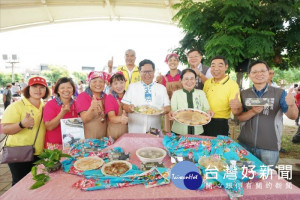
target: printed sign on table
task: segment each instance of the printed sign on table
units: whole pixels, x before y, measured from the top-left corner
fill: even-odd
[[[70,145],[82,139],[85,139],[84,135],[84,131],[82,119],[80,118],[71,118],[67,119],[61,119],[61,129],[62,137],[63,149],[66,149],[70,147]]]

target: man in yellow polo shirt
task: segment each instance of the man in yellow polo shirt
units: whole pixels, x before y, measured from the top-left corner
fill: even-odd
[[[211,71],[213,78],[207,80],[204,85],[203,91],[205,92],[211,109],[214,113],[214,115],[210,123],[204,126],[204,135],[211,136],[224,135],[228,136],[229,130],[228,120],[231,112],[235,115],[241,114],[242,108],[239,98],[239,87],[237,83],[229,78],[229,76],[225,73],[228,68],[228,61],[222,56],[215,56],[211,61]]]
[[[125,51],[125,59],[126,65],[118,67],[117,70],[118,71],[122,71],[126,79],[125,90],[127,90],[129,84],[141,81],[141,78],[140,73],[137,66],[135,65],[136,55],[135,51],[133,49],[129,49]],[[113,62],[113,57],[112,59],[108,61],[109,74],[110,73],[112,72]]]

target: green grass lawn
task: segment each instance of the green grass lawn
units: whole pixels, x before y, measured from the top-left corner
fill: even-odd
[[[284,126],[282,138],[282,142],[281,147],[286,150],[286,153],[280,153],[280,158],[288,158],[299,159],[300,161],[300,143],[295,144],[295,143],[292,142],[292,138],[293,136],[296,132],[298,128],[295,126]],[[229,122],[230,127],[231,137],[236,140],[240,132],[239,125],[236,125],[235,122],[231,121],[232,122]]]

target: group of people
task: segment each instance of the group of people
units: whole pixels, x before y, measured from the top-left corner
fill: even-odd
[[[240,92],[237,83],[226,74],[228,67],[228,61],[223,56],[217,56],[211,59],[210,68],[201,64],[202,55],[200,51],[196,49],[190,50],[187,54],[188,61],[191,67],[182,71],[178,69],[179,59],[178,55],[174,53],[167,55],[166,62],[170,69],[165,76],[158,76],[154,82],[155,64],[150,60],[146,59],[141,61],[138,66],[135,65],[136,55],[134,50],[130,49],[125,52],[126,65],[119,67],[116,72],[112,72],[112,60],[108,61],[109,73],[98,71],[90,72],[87,78],[87,88],[74,99],[73,96],[76,90],[73,80],[67,77],[60,78],[56,83],[54,90],[56,97],[44,104],[42,100],[48,97],[50,92],[45,79],[41,77],[34,77],[29,80],[28,85],[24,90],[24,98],[8,107],[3,114],[2,125],[2,133],[9,135],[6,142],[7,146],[29,145],[33,143],[36,134],[38,134],[37,140],[35,144],[35,160],[29,163],[13,163],[9,164],[13,179],[13,185],[29,172],[33,163],[37,158],[44,148],[53,149],[62,149],[62,141],[60,119],[81,117],[84,125],[85,138],[94,138],[111,137],[116,140],[125,133],[145,133],[151,128],[161,129],[161,116],[164,116],[164,129],[183,136],[187,134],[213,136],[229,134],[228,120],[232,112],[241,122],[241,132],[238,140],[243,146],[266,164],[275,166],[278,161],[282,129],[282,118],[284,113],[291,119],[298,117],[298,110],[293,95],[279,88],[272,87],[268,82],[270,67],[263,61],[257,61],[250,64],[249,69],[249,76],[253,83],[253,87]],[[205,111],[211,118],[211,122],[203,126],[190,126],[181,124],[173,120],[175,111],[186,108],[191,108]],[[163,110],[162,115],[144,115],[134,112],[134,107],[144,105],[154,106]],[[269,98],[271,103],[268,107],[254,106],[246,106],[246,98]]]
[[[24,89],[27,85],[27,83],[25,83],[24,79],[21,79],[21,83],[18,82],[18,81],[11,83],[7,83],[5,88],[3,92],[3,97],[4,109],[6,109],[14,99],[12,98],[17,97],[21,97],[22,92],[23,94]]]

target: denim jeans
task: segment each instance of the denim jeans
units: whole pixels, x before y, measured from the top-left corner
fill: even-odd
[[[262,149],[258,148],[250,147],[242,143],[240,143],[246,150],[250,152],[259,159],[266,165],[273,165],[269,167],[273,169],[275,168],[277,163],[279,159],[279,151],[275,151]]]

